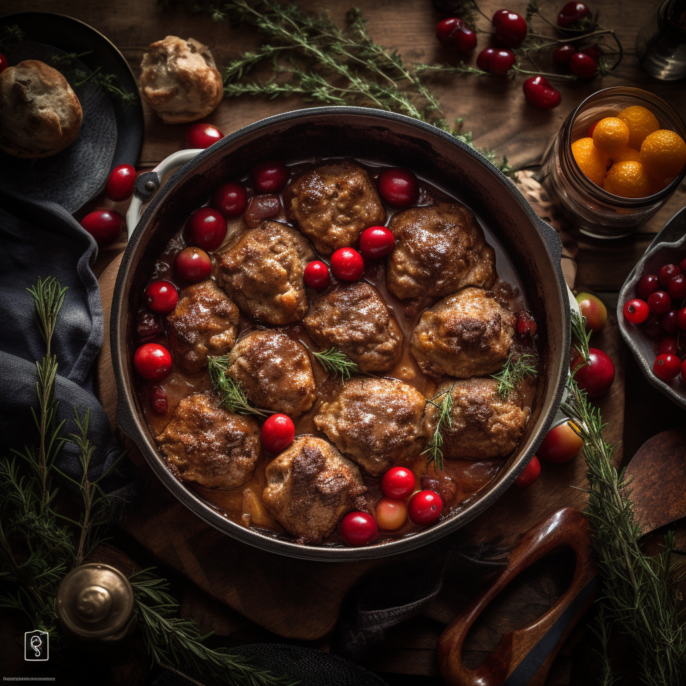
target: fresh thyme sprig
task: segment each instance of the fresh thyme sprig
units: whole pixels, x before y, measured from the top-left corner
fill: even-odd
[[[343,352],[334,347],[327,350],[312,353],[315,358],[325,370],[330,373],[335,377],[339,377],[343,381],[348,380],[352,374],[357,374],[361,371],[358,365]]]
[[[239,414],[254,414],[264,417],[275,412],[268,410],[254,407],[249,401],[245,392],[241,385],[227,374],[229,354],[215,357],[208,356],[208,368],[213,388],[220,394],[222,406],[232,412]]]
[[[455,384],[453,383],[447,390],[427,402],[433,405],[437,408],[439,414],[433,434],[428,446],[421,454],[428,454],[427,461],[427,467],[433,463],[436,471],[441,471],[443,468],[443,454],[442,447],[444,440],[442,432],[445,428],[452,428],[452,418],[451,414],[453,405],[452,392]],[[436,400],[443,395],[443,399],[437,403]]]
[[[532,355],[526,353],[516,356],[512,352],[508,358],[503,367],[498,373],[491,375],[493,379],[498,381],[497,392],[505,401],[521,381],[530,376],[536,377],[538,372],[535,366],[536,358]]]
[[[21,42],[26,36],[25,32],[22,31],[18,25],[14,24],[3,27],[2,34],[0,37],[0,48],[4,49],[9,45]]]
[[[139,624],[146,648],[154,663],[177,674],[179,669],[188,668],[222,680],[229,684],[245,684],[251,686],[289,686],[298,683],[284,676],[278,676],[269,671],[260,669],[243,656],[226,652],[224,648],[212,649],[204,645],[204,641],[211,636],[212,632],[202,635],[194,621],[178,617],[179,605],[168,592],[169,586],[168,582],[153,575],[152,568],[133,573],[129,578],[132,585],[140,620]]]

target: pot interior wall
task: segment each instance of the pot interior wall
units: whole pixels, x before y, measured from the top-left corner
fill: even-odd
[[[457,520],[450,528],[460,526],[486,507],[494,490],[504,490],[504,481],[510,482],[543,437],[543,424],[548,423],[557,407],[566,336],[564,299],[559,272],[534,221],[514,188],[481,159],[429,131],[401,120],[385,120],[378,116],[362,114],[316,114],[309,113],[308,119],[278,120],[228,137],[178,171],[154,203],[142,236],[137,240],[123,296],[122,316],[126,322],[126,351],[121,350],[131,380],[131,355],[135,331],[135,316],[144,286],[158,256],[192,211],[206,201],[211,190],[222,182],[242,178],[259,162],[271,159],[290,161],[313,160],[323,157],[350,157],[409,168],[424,178],[456,195],[471,207],[500,242],[517,269],[538,324],[542,367],[531,417],[517,452],[509,458],[507,464],[466,510],[456,513]],[[153,438],[146,427],[148,450],[156,451]],[[134,392],[129,395],[137,405]]]

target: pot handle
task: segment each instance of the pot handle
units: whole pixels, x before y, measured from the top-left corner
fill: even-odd
[[[166,174],[179,168],[203,151],[203,149],[184,149],[171,154],[161,162],[152,170],[139,175],[136,180],[134,188],[134,195],[126,214],[127,234],[127,241],[130,239],[138,223],[143,205],[148,202],[160,187],[162,180]]]
[[[445,630],[439,639],[438,657],[441,672],[447,686],[540,686],[544,684],[551,665],[564,640],[592,604],[597,586],[597,575],[592,556],[589,526],[585,517],[575,508],[563,508],[529,530],[511,553],[508,566],[483,592],[479,593]],[[462,660],[462,652],[465,640],[471,627],[482,612],[515,577],[546,554],[560,547],[570,547],[576,555],[576,566],[571,584],[558,600],[540,617],[529,625],[504,635],[500,643],[476,670],[467,669]]]

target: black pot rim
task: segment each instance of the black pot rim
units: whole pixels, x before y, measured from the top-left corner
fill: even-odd
[[[532,457],[553,421],[563,395],[567,373],[565,366],[561,364],[558,380],[550,379],[557,386],[553,402],[541,412],[538,437],[527,452],[489,492],[455,515],[421,532],[387,542],[355,548],[302,545],[270,536],[253,529],[246,528],[224,517],[186,487],[169,472],[157,453],[149,454],[143,423],[131,399],[130,384],[126,378],[125,356],[121,354],[119,343],[120,332],[125,323],[120,321],[127,274],[133,267],[134,253],[144,231],[157,209],[182,178],[224,146],[230,145],[242,137],[280,123],[312,118],[350,116],[371,117],[381,121],[399,123],[420,129],[474,157],[490,171],[494,180],[503,185],[525,211],[542,236],[558,280],[558,293],[566,319],[562,323],[564,349],[569,347],[571,337],[567,288],[561,268],[561,241],[556,231],[537,216],[518,188],[496,167],[477,151],[450,134],[430,124],[399,114],[370,108],[337,106],[307,108],[271,116],[248,125],[228,135],[178,169],[150,201],[130,238],[120,266],[113,296],[110,330],[112,358],[118,393],[117,421],[122,431],[138,445],[148,464],[169,491],[183,504],[204,521],[226,534],[255,547],[289,557],[321,561],[339,562],[375,559],[408,552],[432,543],[465,525],[492,505],[513,483]]]

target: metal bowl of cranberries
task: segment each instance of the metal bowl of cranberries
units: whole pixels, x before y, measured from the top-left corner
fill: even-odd
[[[651,384],[686,410],[686,208],[683,208],[670,220],[656,237],[644,255],[631,272],[620,292],[617,315],[622,336],[632,351],[644,374]]]
[[[400,115],[358,107],[304,109],[261,120],[223,138],[205,150],[178,152],[174,160],[186,162],[162,185],[170,160],[136,180],[138,210],[117,279],[111,318],[111,340],[119,400],[117,419],[122,431],[137,444],[155,474],[178,500],[213,527],[251,545],[283,555],[316,560],[356,560],[390,556],[431,543],[466,524],[502,496],[526,466],[554,420],[567,378],[570,339],[569,300],[560,265],[561,243],[555,231],[537,217],[515,185],[475,150],[435,127]]]

